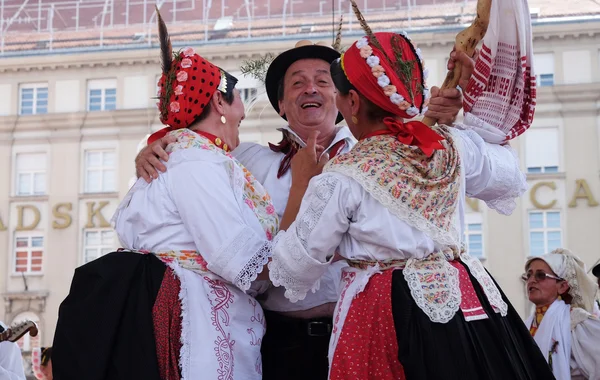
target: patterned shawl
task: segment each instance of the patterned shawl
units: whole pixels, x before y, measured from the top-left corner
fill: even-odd
[[[327,164],[324,171],[341,173],[354,179],[372,196],[393,214],[413,227],[425,233],[437,243],[449,247],[458,253],[462,242],[457,221],[458,201],[460,192],[461,168],[459,156],[452,137],[446,126],[431,128],[444,137],[444,150],[436,150],[431,157],[427,157],[419,148],[400,143],[394,135],[382,135],[370,137],[358,142],[350,152],[338,156]]]

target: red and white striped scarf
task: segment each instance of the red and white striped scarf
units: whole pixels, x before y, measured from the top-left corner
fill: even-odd
[[[463,91],[464,100],[463,104],[465,112],[464,129],[475,129],[487,142],[500,144],[518,136],[527,130],[532,123],[536,102],[536,80],[533,68],[532,34],[529,8],[526,0],[504,0],[502,1],[492,1],[489,26],[478,58],[475,64],[475,69],[467,86]]]

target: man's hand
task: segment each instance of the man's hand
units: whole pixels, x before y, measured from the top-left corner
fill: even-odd
[[[325,148],[315,143],[320,131],[312,131],[307,141],[306,146],[298,151],[294,156],[291,163],[293,185],[307,186],[311,178],[321,173],[323,168],[330,157],[326,154],[322,154]]]
[[[437,120],[439,124],[451,125],[455,121],[459,111],[462,107],[462,93],[457,89],[447,89],[441,90],[437,87],[431,87],[431,97],[428,111],[424,115]],[[450,55],[447,67],[449,71],[454,69],[457,61],[461,63],[462,67],[461,74],[459,81],[459,85],[461,89],[465,89],[472,74],[474,69],[474,64],[480,51],[476,50],[473,58],[469,57],[466,53],[453,50]]]
[[[166,172],[166,167],[160,160],[167,162],[169,157],[165,150],[168,145],[176,141],[175,136],[166,135],[140,151],[135,160],[137,178],[142,177],[149,183],[154,179],[158,178],[158,171],[162,172]]]
[[[455,120],[462,106],[462,95],[460,91],[454,88],[441,90],[437,87],[431,87],[431,96],[428,111],[423,115],[437,120],[438,124],[451,125]]]

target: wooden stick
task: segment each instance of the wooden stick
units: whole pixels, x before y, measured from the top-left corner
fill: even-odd
[[[489,23],[491,4],[492,0],[478,0],[477,5],[477,15],[472,24],[457,35],[455,42],[455,48],[456,52],[464,52],[471,57],[474,55],[477,45],[484,37],[488,27]],[[454,69],[448,72],[446,77],[440,89],[456,88],[460,79],[462,70],[462,64],[456,60]],[[422,122],[429,126],[435,125],[438,120],[428,117],[424,117]]]

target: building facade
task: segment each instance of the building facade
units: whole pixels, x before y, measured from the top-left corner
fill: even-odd
[[[84,54],[21,54],[0,59],[0,292],[4,302],[0,303],[0,319],[9,324],[24,319],[35,320],[40,326],[41,334],[35,338],[24,338],[19,343],[27,354],[32,347],[51,345],[60,303],[68,293],[74,269],[120,246],[109,222],[118,204],[135,180],[134,159],[148,134],[161,128],[154,99],[159,70],[159,51],[155,48],[89,51]],[[533,126],[524,136],[510,143],[519,153],[530,187],[511,217],[502,216],[486,208],[482,201],[469,200],[466,236],[470,253],[481,258],[521,314],[525,316],[529,309],[520,277],[526,256],[546,253],[557,247],[570,248],[590,266],[600,259],[600,72],[600,19],[566,18],[553,22],[538,23],[534,27],[535,69],[538,81],[538,103]],[[240,129],[241,140],[261,143],[278,142],[281,134],[276,130],[285,123],[271,108],[260,81],[242,76],[238,69],[243,60],[289,49],[298,40],[307,37],[316,40],[330,38],[317,34],[280,37],[259,44],[248,41],[195,46],[199,54],[241,78],[239,85],[247,105],[247,115]],[[410,35],[421,49],[430,72],[429,84],[439,84],[443,81],[447,57],[458,28],[440,30],[416,31]],[[343,40],[347,45],[359,36],[356,31]]]

